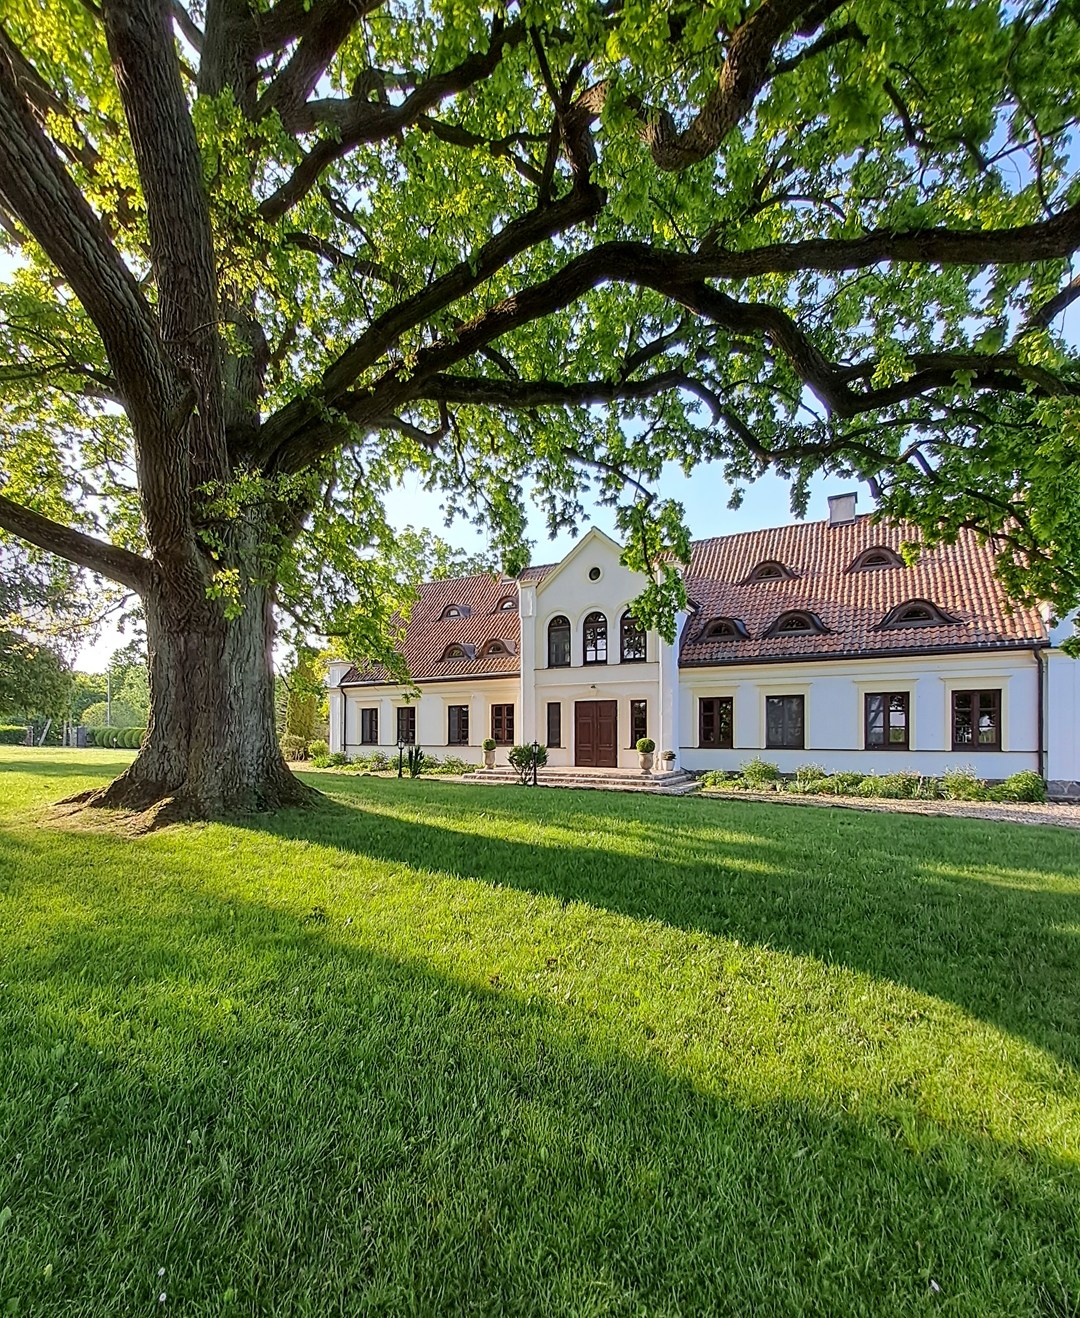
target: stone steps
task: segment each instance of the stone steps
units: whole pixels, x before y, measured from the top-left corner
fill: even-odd
[[[649,775],[633,770],[579,770],[568,768],[543,768],[538,771],[537,785],[543,787],[558,787],[585,790],[599,790],[648,793],[675,796],[687,795],[701,789],[698,780],[684,771]],[[516,785],[520,781],[517,771],[501,766],[490,770],[482,770],[464,777],[462,781],[486,785]]]

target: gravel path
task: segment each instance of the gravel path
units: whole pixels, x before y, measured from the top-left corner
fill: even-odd
[[[868,799],[859,797],[831,797],[776,793],[727,792],[708,790],[703,795],[768,803],[854,809],[873,812],[908,813],[932,816],[961,817],[1033,825],[1053,825],[1080,830],[1080,803],[1023,803],[969,802]]]

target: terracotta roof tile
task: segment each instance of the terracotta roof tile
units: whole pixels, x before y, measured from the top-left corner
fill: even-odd
[[[686,587],[696,610],[684,629],[679,663],[690,666],[897,653],[902,651],[994,648],[1046,642],[1047,630],[1037,610],[1010,605],[994,569],[994,549],[966,531],[954,545],[924,550],[914,566],[849,569],[863,550],[881,545],[898,553],[903,542],[918,542],[919,534],[912,526],[881,524],[864,515],[848,525],[830,526],[827,521],[791,525],[694,542]],[[911,600],[927,600],[958,621],[954,624],[882,629],[880,625],[892,608]],[[820,635],[763,635],[783,612],[800,610],[816,614],[827,630]],[[702,635],[711,618],[728,617],[743,622],[750,638],[708,639]],[[748,582],[754,568],[763,561],[776,561],[793,571],[793,578]]]
[[[517,676],[519,669],[519,623],[516,580],[484,574],[461,578],[447,579],[422,584],[407,625],[403,653],[411,675],[417,681],[456,677],[468,678],[491,675]],[[386,670],[375,666],[364,669],[355,667],[347,673],[341,685],[387,682]],[[449,660],[442,658],[448,647],[454,643],[475,648],[475,658]],[[484,650],[490,640],[502,640],[511,653],[485,656]],[[467,616],[443,618],[446,608],[463,605]],[[501,610],[498,603],[509,596],[514,602],[513,610]]]
[[[695,610],[684,629],[679,664],[691,666],[884,655],[908,651],[940,651],[1003,648],[1046,643],[1047,629],[1037,610],[1011,605],[994,571],[994,549],[966,531],[955,545],[924,550],[915,566],[850,569],[862,551],[880,546],[899,553],[902,543],[920,539],[914,527],[875,523],[867,515],[835,528],[824,520],[694,541],[686,585]],[[403,650],[408,669],[416,681],[519,674],[519,624],[516,580],[485,574],[425,583],[408,622]],[[882,629],[881,623],[897,605],[916,600],[930,601],[956,623]],[[825,630],[816,634],[765,635],[778,618],[787,611],[804,611],[819,619]],[[727,616],[745,627],[747,638],[709,639],[702,635],[710,620]],[[352,669],[341,684],[383,683],[389,679],[383,668]],[[749,581],[755,567],[768,560],[791,570],[791,578]],[[526,567],[519,580],[539,582],[558,565]],[[471,648],[476,657],[450,660],[442,658],[452,643]],[[483,651],[490,640],[503,640],[510,653],[490,656]],[[446,608],[461,605],[467,616],[443,618]],[[512,612],[497,607],[507,596],[516,598]]]

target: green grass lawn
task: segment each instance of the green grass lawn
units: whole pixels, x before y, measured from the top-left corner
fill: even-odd
[[[312,775],[334,797],[328,808],[233,826],[178,827],[136,839],[51,825],[42,807],[118,771],[122,754],[0,749],[0,1315],[616,1314],[1077,1316],[1080,1302],[1080,834],[964,820],[789,809],[728,800],[674,799]]]

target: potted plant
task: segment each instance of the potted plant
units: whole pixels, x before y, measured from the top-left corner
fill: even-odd
[[[669,749],[664,751],[660,756],[665,772],[671,772],[676,756],[674,751]]]
[[[484,768],[491,769],[495,767],[495,760],[496,744],[495,740],[489,737],[484,739],[482,743],[482,747],[484,755]]]
[[[655,743],[651,738],[646,737],[638,740],[636,744],[636,749],[639,755],[639,764],[643,773],[650,774],[653,766]]]

